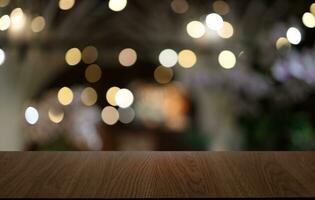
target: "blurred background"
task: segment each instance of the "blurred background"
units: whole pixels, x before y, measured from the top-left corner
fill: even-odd
[[[0,0],[0,150],[188,150],[315,150],[315,1],[305,0],[144,0]]]

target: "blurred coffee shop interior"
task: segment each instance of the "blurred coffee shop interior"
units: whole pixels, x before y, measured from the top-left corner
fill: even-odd
[[[15,150],[50,151],[67,150],[166,150],[171,151],[218,150],[315,150],[315,1],[305,0],[143,0],[0,0],[0,150],[8,151]]]

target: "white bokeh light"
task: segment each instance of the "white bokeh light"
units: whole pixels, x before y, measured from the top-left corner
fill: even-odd
[[[115,98],[116,103],[119,107],[123,108],[127,108],[132,105],[133,101],[134,101],[134,97],[131,91],[127,89],[123,88],[125,89],[121,89],[116,93]]]
[[[39,115],[37,110],[33,107],[28,107],[25,111],[25,118],[28,123],[32,125],[36,124],[39,118]]]
[[[5,53],[1,48],[0,51],[0,65],[2,65],[4,63],[5,59]]]
[[[164,66],[165,67],[169,67],[167,68],[175,66],[178,60],[178,56],[176,52],[174,50],[170,49],[166,49],[162,51],[159,55],[159,60],[160,64]]]
[[[292,27],[288,29],[286,34],[288,41],[292,44],[296,45],[300,43],[302,38],[301,32],[296,28],[294,27]]]
[[[206,23],[209,28],[213,30],[218,31],[224,24],[224,22],[221,16],[215,13],[210,13],[212,14],[207,15],[206,19]]]
[[[109,0],[109,1],[108,5],[111,10],[117,12],[121,11],[125,8],[127,4],[127,0]]]
[[[206,32],[205,26],[201,22],[197,21],[191,21],[193,22],[189,22],[186,27],[186,30],[189,36],[193,38],[200,38],[204,36]]]

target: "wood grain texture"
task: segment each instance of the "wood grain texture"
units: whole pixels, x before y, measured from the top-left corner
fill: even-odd
[[[90,152],[1,152],[0,157],[0,197],[283,197],[315,197],[315,152],[216,152]]]

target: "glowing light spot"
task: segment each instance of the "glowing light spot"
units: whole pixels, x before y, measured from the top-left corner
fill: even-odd
[[[66,105],[70,105],[72,103],[73,99],[74,96],[72,91],[71,89],[67,87],[65,87],[61,88],[58,92],[58,100],[62,106],[63,105],[66,106]]]
[[[6,7],[10,2],[10,0],[0,0],[0,7]]]
[[[315,26],[315,16],[311,13],[307,12],[303,14],[302,21],[305,26],[309,28],[314,28]]]
[[[130,90],[123,88],[125,89],[121,89],[116,93],[115,98],[115,100],[117,105],[122,108],[126,108],[132,105],[133,101],[134,101],[134,97],[131,91]]]
[[[45,25],[45,21],[44,17],[40,16],[37,17],[36,17],[32,20],[31,24],[31,28],[33,32],[38,33],[36,32],[40,32],[44,29]]]
[[[88,82],[93,83],[94,83],[100,80],[102,75],[102,71],[100,67],[96,64],[91,64],[93,65],[90,65],[86,68],[85,73],[85,77]]]
[[[49,109],[48,114],[49,119],[54,123],[58,124],[59,123],[63,120],[64,116],[64,112],[62,111],[57,110],[53,109]]]
[[[75,4],[75,0],[59,0],[59,8],[62,10],[67,10],[71,9],[74,5]]]
[[[174,12],[179,14],[183,14],[183,13],[187,12],[187,11],[189,8],[189,6],[186,0],[173,0],[171,4],[171,7]]]
[[[5,61],[6,55],[5,57],[5,53],[1,48],[0,50],[0,65],[2,65]]]
[[[98,51],[96,47],[92,46],[88,46],[84,48],[82,52],[82,61],[86,64],[91,64],[95,62],[97,60],[98,56]]]
[[[212,14],[207,15],[206,19],[206,23],[208,27],[212,30],[218,31],[223,26],[224,22],[221,16],[215,13],[210,13]]]
[[[159,55],[159,60],[160,64],[164,66],[165,67],[171,67],[175,66],[178,60],[177,54],[174,50],[170,49],[166,49],[162,51]]]
[[[218,0],[213,3],[213,8],[215,12],[221,15],[225,15],[229,13],[230,12],[230,8],[229,3],[228,5],[225,1],[221,0]]]
[[[287,38],[283,37],[280,37],[276,42],[276,47],[279,51],[282,47],[288,46],[286,47],[290,47],[290,44]]]
[[[122,66],[128,67],[131,66],[135,64],[137,60],[137,55],[136,51],[130,48],[125,48],[127,49],[123,49],[119,54],[119,58],[118,56],[119,62]]]
[[[220,37],[226,39],[231,38],[233,36],[234,32],[234,30],[232,24],[231,24],[228,22],[224,22],[222,27],[217,31],[219,32],[217,32]]]
[[[189,23],[188,23],[186,28],[188,35],[192,37],[193,38],[200,38],[205,35],[206,29],[205,31],[205,27],[201,22],[197,21],[193,21]]]
[[[301,33],[297,28],[293,27],[292,27],[290,28],[289,28],[286,35],[289,42],[292,44],[296,45],[300,43],[302,38]]]
[[[128,108],[124,108],[126,109],[120,108],[118,109],[119,115],[119,121],[124,124],[128,124],[132,122],[134,120],[135,116],[135,111],[130,107]]]
[[[116,86],[112,87],[109,89],[108,90],[106,93],[106,97],[107,101],[110,105],[114,106],[118,105],[116,103],[115,97],[117,93],[120,89],[119,87],[114,87]]]
[[[0,20],[0,30],[3,31],[7,30],[10,26],[11,22],[10,17],[7,15],[5,15],[1,17]]]
[[[25,27],[26,23],[26,18],[21,8],[15,8],[11,13],[10,15],[11,23],[10,27],[11,31],[15,32],[19,32],[20,31]]]
[[[310,10],[313,15],[315,15],[315,3],[312,3],[310,7]]]
[[[121,11],[125,8],[127,4],[127,0],[109,0],[108,7],[113,11],[117,12]]]
[[[80,61],[82,56],[80,50],[77,48],[72,48],[70,49],[66,52],[65,59],[68,65],[72,66],[77,65]]]
[[[160,66],[156,68],[154,72],[154,77],[157,82],[161,84],[165,84],[170,82],[172,80],[173,76],[173,71],[172,69],[161,66]]]
[[[83,104],[87,106],[91,106],[95,104],[97,101],[97,97],[98,99],[97,93],[93,88],[89,87],[88,87],[84,89],[81,94],[81,100]]]
[[[194,66],[196,64],[197,58],[194,52],[190,50],[183,50],[179,53],[178,57],[178,61],[181,66],[185,68],[190,68]]]
[[[36,124],[39,118],[39,114],[37,110],[33,107],[28,107],[25,111],[25,118],[28,123],[32,125]]]
[[[105,107],[102,111],[101,116],[104,123],[108,125],[112,125],[116,124],[119,119],[119,113],[116,108],[115,108],[111,106],[109,106]]]
[[[225,50],[223,51],[222,51],[219,55],[218,59],[219,63],[222,67],[226,69],[230,69],[234,67],[236,63],[236,59],[235,55],[231,51]]]

